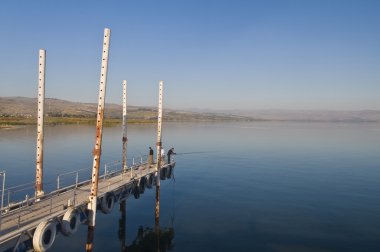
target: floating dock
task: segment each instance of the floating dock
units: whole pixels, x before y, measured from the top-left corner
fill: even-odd
[[[89,202],[89,194],[91,186],[91,179],[79,182],[54,191],[39,198],[32,198],[11,204],[3,208],[0,223],[0,251],[15,251],[26,242],[40,242],[39,246],[42,248],[47,247],[53,243],[56,233],[61,233],[67,236],[71,235],[76,231],[78,224],[87,224],[87,219],[88,215],[87,206]],[[149,166],[144,162],[130,167],[126,172],[121,164],[111,172],[105,171],[104,175],[99,176],[98,191],[97,210],[106,214],[112,211],[115,202],[127,199],[132,194],[136,199],[148,188],[156,187],[156,179],[157,173],[155,164]],[[169,164],[164,164],[160,170],[160,180],[171,178],[173,173],[175,162]],[[37,231],[37,227],[45,224],[46,225]]]

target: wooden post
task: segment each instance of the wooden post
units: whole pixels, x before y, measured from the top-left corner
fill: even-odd
[[[127,140],[128,142],[127,135],[127,96],[126,91],[127,81],[125,80],[123,80],[123,135],[122,139],[123,145],[123,152],[122,163],[123,171],[126,172],[127,170]]]
[[[156,230],[159,226],[159,222],[160,202],[160,179],[161,159],[161,155],[162,139],[161,135],[162,131],[162,106],[163,86],[163,81],[159,81],[159,93],[158,114],[158,119],[157,140],[157,144],[156,142],[157,149],[156,158],[157,156],[156,177],[156,199],[155,216],[155,220]]]
[[[99,168],[101,153],[102,134],[103,128],[104,109],[105,103],[106,86],[107,76],[108,63],[110,40],[110,29],[106,28],[104,31],[104,37],[102,58],[99,90],[98,109],[97,115],[96,134],[96,140],[93,152],[94,159],[93,160],[93,164],[91,182],[91,189],[89,198],[89,202],[86,208],[89,210],[88,217],[88,233],[86,247],[86,251],[92,251],[93,244],[93,238],[95,226],[96,210],[97,202],[98,184]]]
[[[44,110],[45,88],[45,81],[46,51],[40,48],[39,53],[39,70],[38,79],[39,77],[38,84],[38,97],[37,130],[37,142],[36,165],[36,175],[35,190],[36,198],[44,194],[43,189],[43,153],[44,131]]]

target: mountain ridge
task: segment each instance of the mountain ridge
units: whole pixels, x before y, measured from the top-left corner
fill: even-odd
[[[94,103],[88,103],[74,102],[53,98],[45,98],[44,112],[46,117],[67,118],[96,118],[98,104]],[[0,97],[0,118],[12,118],[16,117],[21,118],[32,118],[36,117],[37,111],[37,98],[21,97]],[[231,115],[212,113],[201,113],[168,109],[164,109],[164,120],[169,121],[208,121],[231,120],[253,120],[250,117]],[[149,121],[153,121],[157,119],[157,108],[145,106],[132,106],[128,105],[128,119],[135,120],[140,122]],[[106,103],[105,106],[104,117],[110,119],[122,119],[122,106],[118,104]]]
[[[196,111],[164,109],[164,118],[168,121],[215,121],[222,120],[245,121],[294,121],[323,122],[380,122],[380,110],[360,110],[352,111],[348,110],[344,111],[332,110],[304,110],[266,109],[248,110],[200,110]],[[97,108],[97,103],[89,103],[75,102],[54,98],[45,98],[45,114],[47,117],[92,118],[96,118]],[[37,99],[33,98],[16,96],[18,97],[0,97],[0,117],[12,117],[31,118],[36,117],[37,109]],[[149,120],[154,121],[157,117],[157,108],[146,106],[134,106],[128,105],[128,118],[138,120]],[[111,103],[106,103],[105,110],[105,118],[118,119],[122,119],[122,105]]]

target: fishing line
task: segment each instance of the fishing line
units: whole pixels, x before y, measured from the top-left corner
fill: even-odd
[[[177,155],[183,155],[198,154],[213,153],[218,152],[216,151],[196,151],[192,152],[186,152],[174,154]]]

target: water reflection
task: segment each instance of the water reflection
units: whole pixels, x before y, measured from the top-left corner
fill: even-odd
[[[174,238],[174,227],[164,228],[160,228],[157,230],[148,227],[144,228],[140,226],[137,232],[136,238],[134,240],[131,245],[127,246],[123,251],[133,252],[138,251],[158,251],[163,252],[173,250],[174,246],[172,242]]]
[[[153,228],[140,226],[137,231],[136,237],[134,239],[129,245],[127,245],[126,228],[126,200],[120,202],[120,209],[119,228],[118,233],[120,244],[120,252],[138,252],[142,251],[147,252],[163,252],[172,250],[174,247],[173,241],[174,239],[174,228],[170,227],[158,228],[159,229]]]
[[[119,238],[121,251],[126,251],[126,200],[122,200],[119,205],[120,216],[119,223],[118,236]]]
[[[160,223],[171,226],[167,209],[171,207],[176,216],[174,248],[170,251],[190,252],[195,251],[354,251],[368,252],[380,251],[380,192],[379,188],[380,174],[380,137],[378,124],[334,124],[254,122],[256,123],[185,124],[165,123],[165,142],[169,142],[181,153],[213,151],[194,155],[177,155],[176,159],[182,166],[175,170],[176,188],[164,182],[162,188]],[[92,160],[88,150],[93,147],[93,129],[86,126],[56,126],[46,129],[50,137],[46,138],[46,181],[56,181],[53,175],[76,169],[91,167]],[[134,200],[132,195],[128,198],[125,231],[124,241],[119,239],[118,226],[121,215],[117,204],[113,212],[108,215],[97,214],[94,251],[124,251],[133,245],[140,225],[154,228],[154,188],[138,200]],[[29,182],[34,176],[34,167],[29,163],[35,159],[35,129],[31,135],[26,127],[12,134],[8,131],[0,131],[0,168],[7,171],[7,186]],[[155,137],[155,125],[131,125],[127,144],[131,146],[129,156],[137,156],[145,151]],[[103,161],[119,160],[121,153],[120,147],[120,127],[105,128]],[[61,236],[57,238],[52,251],[82,251],[85,243],[87,226],[79,226],[78,232],[69,238]]]

